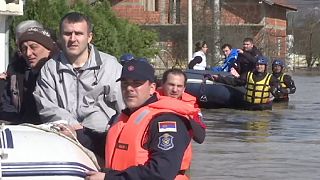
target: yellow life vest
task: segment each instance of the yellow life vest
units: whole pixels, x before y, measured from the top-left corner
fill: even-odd
[[[276,79],[280,80],[279,81],[281,88],[287,88],[287,86],[284,82],[284,79],[285,73],[284,73]],[[283,94],[279,97],[277,98],[279,99],[287,99],[288,98],[288,94]]]
[[[284,78],[285,74],[283,73],[282,75],[278,77],[278,79],[280,83],[281,88],[287,88],[286,84],[284,82]]]
[[[251,72],[249,71],[247,75],[246,94],[244,97],[244,100],[250,103],[257,104],[264,104],[269,102],[270,100],[270,85],[269,85],[272,75],[268,73],[266,75],[263,79],[257,82],[256,83],[253,79],[253,72]]]

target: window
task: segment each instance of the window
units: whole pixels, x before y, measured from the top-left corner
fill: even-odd
[[[147,11],[158,11],[158,0],[144,0],[144,10]]]
[[[169,3],[169,16],[168,14],[169,22],[172,24],[180,24],[181,20],[180,15],[180,7],[181,3],[180,0],[170,0]]]

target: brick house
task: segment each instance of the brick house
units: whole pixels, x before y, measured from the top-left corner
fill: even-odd
[[[286,15],[287,11],[296,11],[296,8],[288,4],[287,0],[213,0],[209,1],[197,0],[193,0],[193,38],[195,42],[198,39],[204,39],[209,43],[209,48],[214,46],[218,47],[224,43],[229,43],[238,48],[242,48],[242,40],[246,37],[253,37],[257,46],[262,50],[264,54],[272,58],[285,58],[287,51],[286,38],[287,20]],[[118,16],[125,18],[146,28],[154,29],[159,32],[163,47],[169,49],[173,57],[179,59],[185,59],[187,55],[187,14],[188,0],[111,0],[112,7]],[[218,1],[219,20],[214,16],[218,13],[213,11],[214,7]],[[219,21],[219,33],[216,32],[214,25],[216,21]],[[220,38],[212,38],[213,34]],[[216,61],[212,60],[213,64]],[[210,53],[208,59],[210,60]]]

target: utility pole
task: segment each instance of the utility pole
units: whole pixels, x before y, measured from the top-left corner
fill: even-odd
[[[192,37],[193,39],[192,32],[193,34],[192,27],[192,0],[188,0],[188,61],[189,63],[192,59],[192,49],[193,41]]]
[[[212,47],[213,51],[213,58],[210,63],[212,65],[219,61],[220,57],[220,14],[221,16],[220,9],[220,0],[214,0],[213,9],[213,46],[215,47]]]

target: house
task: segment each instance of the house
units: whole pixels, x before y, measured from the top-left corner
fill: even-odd
[[[23,15],[23,9],[24,1],[22,0],[0,0],[0,53],[0,73],[4,72],[9,62],[9,17],[12,16]]]
[[[242,48],[242,40],[246,37],[250,37],[254,38],[256,46],[260,48],[264,54],[272,58],[280,58],[285,59],[287,51],[286,38],[287,20],[286,15],[288,11],[297,11],[295,7],[288,4],[287,0],[215,0],[209,1],[197,0],[193,0],[193,40],[204,39],[208,42],[210,51],[208,58],[212,65],[218,61],[211,55],[218,51],[218,47],[224,43],[228,43],[238,48]],[[187,53],[187,15],[188,0],[111,0],[112,8],[119,17],[125,18],[146,28],[154,29],[159,32],[162,48],[170,52],[175,59],[186,59]]]

